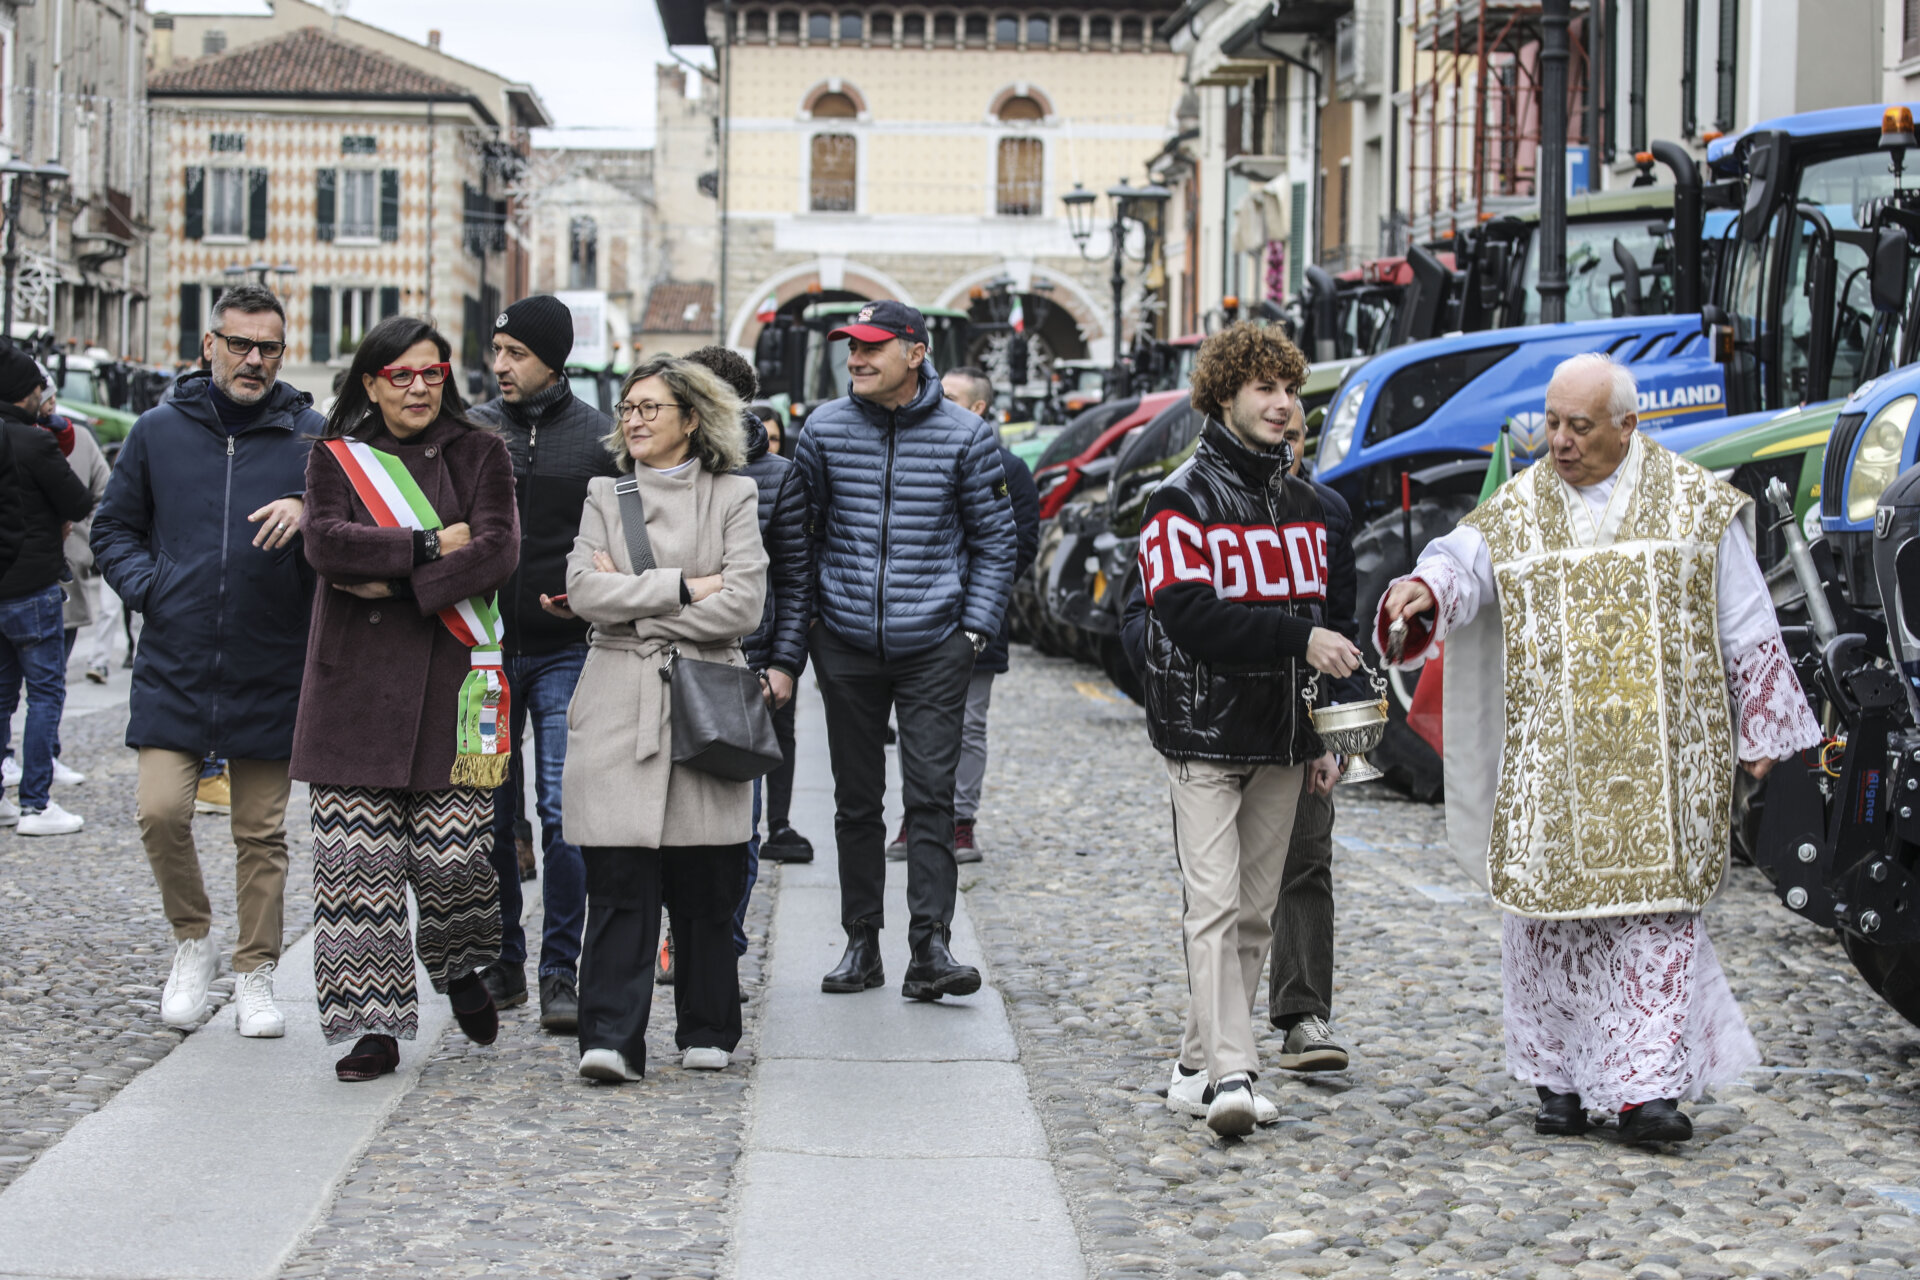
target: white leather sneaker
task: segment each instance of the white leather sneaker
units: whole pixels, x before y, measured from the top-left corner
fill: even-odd
[[[65,765],[59,758],[55,757],[52,761],[52,780],[55,785],[73,786],[85,783],[86,775]]]
[[[0,760],[0,785],[9,788],[17,787],[21,781],[22,771],[18,756],[14,754],[9,754]]]
[[[285,1034],[285,1017],[274,1004],[272,982],[275,969],[274,963],[268,962],[250,972],[237,975],[235,981],[236,1025],[241,1036],[251,1038],[279,1038]]]
[[[84,818],[66,811],[50,800],[43,809],[23,809],[16,824],[17,833],[24,836],[50,836],[77,833],[84,827]]]
[[[1207,1115],[1207,1103],[1206,1094],[1208,1078],[1204,1071],[1186,1075],[1176,1059],[1166,1095],[1167,1106],[1171,1111],[1198,1118]]]
[[[1206,1123],[1210,1129],[1224,1136],[1243,1136],[1252,1131],[1257,1121],[1257,1111],[1250,1078],[1246,1072],[1234,1072],[1225,1077],[1215,1089],[1206,1113]]]
[[[20,817],[20,811],[17,804],[0,796],[0,827],[16,825]]]
[[[172,970],[163,989],[161,1011],[163,1022],[174,1027],[188,1027],[197,1022],[205,1011],[209,986],[215,975],[217,956],[210,938],[178,940]]]
[[[683,1068],[697,1070],[723,1070],[730,1064],[730,1054],[726,1050],[715,1047],[691,1047],[684,1051],[682,1063]]]
[[[638,1081],[642,1078],[641,1073],[634,1071],[621,1053],[616,1050],[603,1048],[584,1051],[577,1070],[581,1077],[615,1083]]]

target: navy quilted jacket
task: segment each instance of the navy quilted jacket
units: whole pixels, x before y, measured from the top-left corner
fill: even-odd
[[[759,671],[778,666],[797,679],[807,663],[806,630],[811,610],[811,545],[806,536],[807,503],[803,475],[789,459],[770,453],[768,432],[761,421],[750,413],[744,415],[749,447],[746,463],[736,472],[754,480],[758,488],[758,516],[762,539],[769,558],[769,583],[762,621],[754,633],[741,642],[748,665]]]
[[[808,528],[815,548],[815,616],[845,643],[885,659],[927,652],[959,630],[998,634],[1013,580],[1016,555],[1015,527],[1001,465],[998,434],[977,416],[943,399],[939,381],[923,363],[919,390],[912,402],[890,411],[854,395],[822,404],[808,416],[795,459],[810,488]]]

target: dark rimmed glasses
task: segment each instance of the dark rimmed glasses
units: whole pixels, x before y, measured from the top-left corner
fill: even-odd
[[[221,339],[231,354],[244,360],[253,350],[258,349],[263,360],[270,361],[279,360],[284,354],[287,343],[283,341],[258,341],[237,335],[231,335],[217,331],[211,331],[213,337]]]
[[[425,386],[439,386],[450,376],[451,366],[447,361],[418,368],[394,365],[380,369],[377,376],[384,377],[393,387],[402,388],[410,386],[417,375]]]
[[[654,422],[662,409],[671,407],[686,413],[690,407],[682,402],[659,403],[653,402],[634,402],[622,401],[615,405],[616,420],[624,421],[631,416],[637,415],[644,424]]]

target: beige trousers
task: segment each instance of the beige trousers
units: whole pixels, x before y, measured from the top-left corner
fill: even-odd
[[[1304,777],[1304,767],[1171,760],[1166,761],[1174,810],[1175,846],[1183,884],[1183,929],[1191,999],[1179,1059],[1190,1070],[1204,1069],[1214,1081],[1237,1071],[1258,1071],[1252,1016],[1272,938],[1272,925]]]
[[[228,760],[232,798],[231,831],[237,850],[236,889],[239,932],[233,955],[233,971],[244,974],[279,958],[282,949],[284,893],[288,861],[284,818],[290,792],[288,761]],[[207,937],[211,926],[211,910],[191,829],[202,761],[191,754],[157,748],[140,748],[138,761],[137,816],[143,841],[176,940]]]

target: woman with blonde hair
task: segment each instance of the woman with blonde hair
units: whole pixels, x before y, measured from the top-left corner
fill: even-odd
[[[687,1068],[724,1069],[742,1033],[732,915],[744,889],[752,783],[730,781],[674,763],[669,686],[661,671],[671,657],[746,666],[739,639],[752,632],[762,616],[767,560],[758,529],[756,484],[734,472],[746,455],[739,400],[728,386],[705,368],[674,358],[655,358],[626,376],[608,445],[624,477],[591,480],[580,531],[567,565],[568,606],[590,622],[589,654],[569,709],[569,749],[562,776],[565,830],[584,852],[588,906],[580,970],[578,1033],[583,1077],[618,1082],[642,1078],[662,904],[671,915],[675,947],[676,1042]],[[629,520],[637,517],[644,537],[629,537]]]

